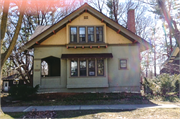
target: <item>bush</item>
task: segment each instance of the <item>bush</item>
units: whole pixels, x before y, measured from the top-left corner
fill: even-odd
[[[35,95],[37,92],[39,88],[39,85],[37,85],[34,87],[29,86],[25,85],[14,85],[16,86],[11,86],[9,91],[9,95],[13,97],[12,98],[16,99],[20,99],[25,100],[29,98],[31,95],[31,97]]]
[[[154,95],[158,95],[165,96],[169,93],[172,92],[178,92],[179,90],[179,85],[180,75],[172,75],[166,74],[162,74],[152,79],[148,79],[144,78],[145,81],[144,81],[143,85],[145,89],[145,93],[148,93],[146,94],[150,93]]]
[[[175,91],[175,87],[176,75],[172,75],[172,76],[168,74],[163,74],[159,76],[158,75],[157,80],[159,80],[161,94],[164,96],[168,93],[173,92]]]

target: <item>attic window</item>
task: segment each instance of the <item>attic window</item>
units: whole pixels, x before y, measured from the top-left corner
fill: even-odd
[[[84,19],[88,19],[88,16],[84,16]]]

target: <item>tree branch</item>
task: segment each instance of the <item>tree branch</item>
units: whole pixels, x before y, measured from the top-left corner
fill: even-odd
[[[7,24],[7,19],[9,8],[9,0],[5,0],[4,2],[4,6],[2,18],[1,23],[1,42],[2,42],[5,36]]]

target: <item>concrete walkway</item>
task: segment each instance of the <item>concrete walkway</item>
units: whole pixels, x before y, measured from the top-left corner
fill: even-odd
[[[180,105],[155,105],[141,104],[127,105],[124,104],[120,105],[76,105],[60,106],[29,106],[13,107],[2,107],[3,112],[27,112],[35,110],[38,111],[57,111],[74,110],[105,110],[103,109],[108,110],[132,110],[146,108],[180,108]]]

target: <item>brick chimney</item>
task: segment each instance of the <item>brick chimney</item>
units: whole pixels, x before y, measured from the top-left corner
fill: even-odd
[[[136,32],[135,25],[135,10],[133,9],[129,9],[128,13],[127,22],[127,29],[128,29],[134,33]]]

